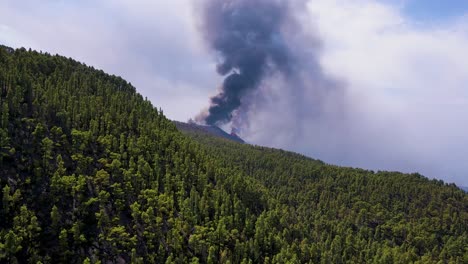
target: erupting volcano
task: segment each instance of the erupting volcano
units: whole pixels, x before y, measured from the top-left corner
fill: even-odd
[[[211,104],[207,111],[203,112],[195,119],[199,122],[211,125],[219,125],[228,123],[237,117],[249,104],[246,99],[255,91],[266,77],[278,73],[289,74],[294,61],[292,53],[286,42],[284,33],[286,25],[292,21],[289,12],[290,8],[286,1],[256,0],[233,0],[225,1],[211,0],[206,2],[203,11],[203,33],[206,40],[219,57],[219,62],[217,66],[217,72],[221,75],[226,77],[217,95],[211,98]]]

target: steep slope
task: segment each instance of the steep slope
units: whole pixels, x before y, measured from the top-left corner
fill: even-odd
[[[457,188],[416,175],[393,173],[379,173],[331,166],[299,155],[277,150],[254,147],[199,133],[180,134],[173,123],[136,92],[135,88],[125,81],[67,58],[29,51],[0,48],[0,184],[3,202],[0,211],[0,262],[45,263],[333,263],[347,262],[368,263],[448,262],[461,263],[468,261],[467,249],[468,195]]]
[[[226,139],[229,140],[240,143],[246,143],[241,138],[236,135],[227,133],[220,128],[215,126],[201,125],[195,124],[197,123],[187,123],[175,121],[173,121],[176,126],[180,131],[203,134],[207,136],[213,136]]]
[[[269,235],[269,241],[287,241],[300,248],[305,243],[312,242],[307,253],[313,263],[338,263],[347,262],[370,263],[408,263],[420,261],[424,263],[452,261],[456,263],[468,263],[468,195],[452,184],[449,185],[437,180],[430,180],[418,174],[406,174],[382,171],[378,172],[334,166],[297,154],[280,150],[233,143],[185,129],[184,133],[200,143],[207,152],[223,166],[239,169],[248,177],[260,182],[264,186],[269,208],[276,209],[262,213],[261,217],[286,224],[267,228]]]
[[[13,51],[0,48],[0,125],[0,185],[3,197],[3,205],[0,210],[0,262],[31,262],[54,263],[113,262],[186,263],[192,261],[215,262],[229,258],[233,263],[249,258],[248,246],[257,216],[264,206],[258,202],[261,193],[253,182],[249,182],[230,170],[212,166],[212,162],[192,141],[185,138],[177,131],[174,124],[167,119],[124,80],[63,57],[20,50]]]

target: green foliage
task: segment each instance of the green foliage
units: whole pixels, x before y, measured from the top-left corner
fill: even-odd
[[[16,50],[0,47],[0,187],[2,191],[2,204],[0,212],[0,262],[67,263],[223,263],[411,263],[463,263],[468,259],[467,248],[468,196],[454,186],[428,180],[418,175],[368,171],[332,166],[293,153],[233,143],[195,132],[184,135],[126,81],[67,58],[20,49]]]
[[[390,172],[377,172],[333,166],[296,154],[278,150],[235,143],[212,135],[202,130],[186,126],[183,132],[191,138],[200,143],[202,149],[212,157],[214,167],[238,170],[242,175],[242,180],[234,182],[228,186],[235,193],[244,193],[241,197],[243,204],[256,206],[262,203],[265,209],[256,219],[253,245],[249,257],[255,261],[277,263],[343,263],[354,262],[363,263],[374,262],[378,263],[441,262],[462,263],[468,254],[467,240],[468,228],[468,195],[453,185],[449,185],[437,180],[429,180],[417,174],[405,174]],[[262,191],[259,198],[247,199],[251,190],[258,195],[250,186]],[[233,174],[228,180],[238,179]]]

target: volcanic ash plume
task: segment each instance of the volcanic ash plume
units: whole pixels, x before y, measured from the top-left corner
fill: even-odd
[[[244,99],[253,91],[257,89],[264,78],[276,72],[288,73],[292,62],[291,52],[285,42],[284,36],[282,32],[283,28],[288,22],[290,18],[287,1],[267,0],[206,0],[203,9],[203,30],[204,36],[211,48],[217,52],[220,61],[217,67],[217,72],[223,76],[227,76],[222,84],[220,93],[211,99],[211,104],[207,112],[200,114],[197,119],[211,125],[229,123],[244,106]]]

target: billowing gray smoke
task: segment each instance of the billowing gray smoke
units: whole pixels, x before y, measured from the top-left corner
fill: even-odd
[[[285,39],[283,32],[284,28],[290,21],[288,1],[276,0],[206,0],[202,11],[203,19],[203,33],[211,48],[216,51],[220,61],[217,67],[217,72],[223,76],[227,76],[224,81],[219,94],[211,98],[211,104],[207,112],[202,113],[197,119],[211,125],[228,123],[232,119],[234,114],[242,108],[246,97],[256,90],[265,78],[279,72],[287,75],[291,71],[294,64],[294,59]]]
[[[198,116],[198,121],[213,125],[229,124],[245,140],[254,144],[296,151],[329,162],[347,166],[360,166],[372,169],[382,169],[412,171],[422,168],[426,172],[435,176],[434,172],[441,170],[435,166],[438,162],[427,162],[436,159],[437,155],[431,156],[430,144],[420,138],[421,134],[413,124],[424,123],[424,118],[417,118],[407,123],[408,117],[419,112],[405,113],[397,120],[393,115],[396,108],[385,114],[385,107],[380,109],[379,101],[368,102],[366,95],[347,90],[346,83],[324,72],[320,63],[322,43],[318,39],[311,11],[303,7],[306,0],[198,0],[204,3],[202,11],[202,32],[210,48],[215,51],[219,61],[217,69],[219,74],[226,77],[218,94],[212,98],[209,109]],[[450,118],[443,118],[440,122],[449,122]],[[433,149],[440,149],[440,145],[435,144]],[[425,142],[423,147],[416,142]],[[429,120],[434,120],[435,114]]]

